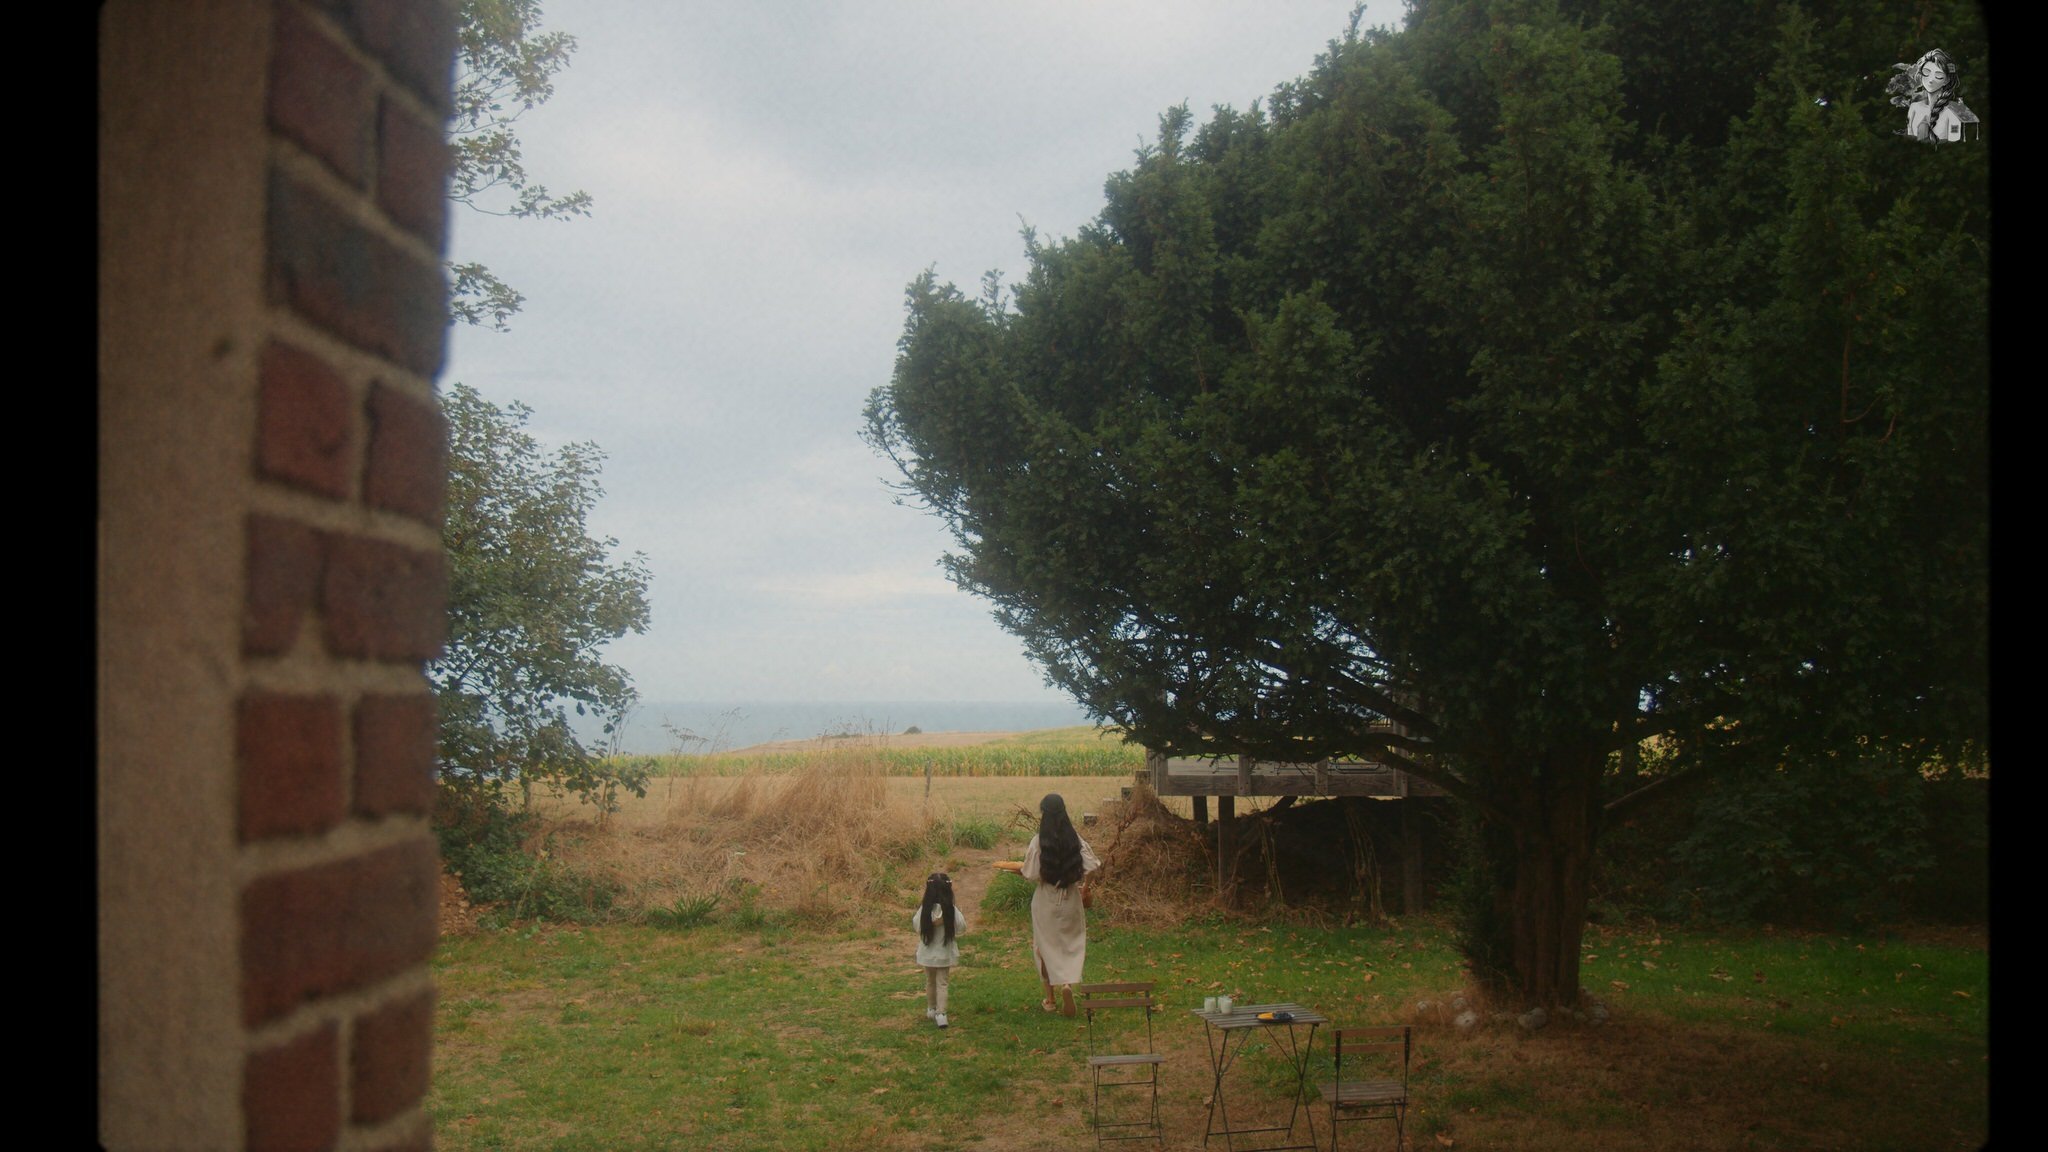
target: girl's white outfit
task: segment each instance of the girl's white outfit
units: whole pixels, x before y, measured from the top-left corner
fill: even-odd
[[[1041,857],[1038,837],[1034,835],[1026,849],[1020,873],[1025,879],[1038,881],[1031,902],[1034,951],[1046,981],[1055,988],[1081,982],[1086,950],[1086,921],[1079,882],[1064,889],[1044,881],[1041,870]],[[1080,843],[1084,875],[1100,867],[1100,861],[1084,839]]]
[[[920,933],[916,953],[916,962],[925,968],[927,979],[928,1013],[941,1017],[946,1014],[947,982],[950,968],[959,964],[957,937],[967,931],[968,925],[964,914],[956,905],[954,913],[954,941],[945,939],[943,912],[938,904],[931,906],[932,939],[927,943]],[[922,909],[913,911],[911,919],[914,931],[920,931]]]

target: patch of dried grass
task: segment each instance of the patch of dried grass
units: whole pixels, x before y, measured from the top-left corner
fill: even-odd
[[[1104,803],[1097,826],[1086,833],[1103,866],[1095,886],[1097,905],[1122,923],[1154,927],[1180,924],[1198,910],[1206,911],[1209,903],[1205,880],[1209,857],[1201,836],[1192,821],[1169,810],[1146,783],[1139,781],[1126,798]]]
[[[691,778],[675,782],[662,821],[646,832],[669,858],[649,879],[658,899],[717,891],[731,893],[753,884],[763,906],[790,912],[811,921],[833,921],[880,901],[911,901],[927,857],[946,846],[936,842],[947,813],[892,795],[880,761],[868,750],[855,747],[817,757],[800,772],[781,774],[752,773],[734,778]]]

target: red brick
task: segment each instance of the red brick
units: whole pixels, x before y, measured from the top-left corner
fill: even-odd
[[[453,4],[424,3],[419,0],[355,0],[352,6],[353,20],[362,47],[383,62],[394,78],[437,111],[446,111],[451,105],[451,86],[457,42],[457,27]]]
[[[273,342],[264,349],[260,363],[256,465],[259,475],[335,498],[347,498],[354,465],[352,439],[353,402],[348,383],[319,357],[292,346]]]
[[[446,633],[445,604],[446,585],[445,562],[440,550],[418,551],[378,539],[340,535],[329,537],[321,598],[327,648],[334,655],[392,661],[431,659],[439,653]]]
[[[322,565],[322,541],[318,531],[293,521],[252,514],[247,522],[247,582],[243,610],[243,651],[250,655],[279,655],[289,650],[296,640],[302,623],[316,605]]]
[[[268,284],[270,296],[336,336],[424,376],[436,376],[442,364],[448,318],[444,273],[439,261],[410,252],[369,229],[326,196],[274,170],[268,194]]]
[[[432,838],[423,838],[344,861],[258,877],[245,887],[241,898],[243,1011],[245,1023],[254,1026],[284,1014],[305,1000],[369,985],[424,965],[435,944],[439,869],[438,850]]]
[[[356,813],[367,816],[431,812],[435,799],[434,765],[438,736],[434,698],[424,693],[412,695],[374,695],[361,698],[355,714],[356,784],[354,792]]]
[[[356,1018],[351,1049],[351,1119],[358,1124],[374,1124],[393,1118],[421,1100],[428,1090],[431,1061],[433,995],[427,991]]]
[[[237,731],[239,830],[243,842],[278,836],[315,833],[337,825],[347,812],[342,747],[343,723],[340,703],[330,697],[253,693],[240,701]]]
[[[370,436],[364,471],[363,496],[368,505],[405,514],[437,528],[441,527],[447,475],[447,429],[438,407],[431,401],[415,399],[398,390],[380,383],[372,387],[367,407]]]
[[[278,4],[267,111],[270,125],[328,164],[343,180],[360,187],[366,183],[373,108],[372,81],[364,69],[293,4]]]
[[[450,155],[443,124],[426,122],[388,98],[382,101],[378,121],[378,161],[377,202],[396,223],[432,245],[438,253],[445,250],[448,182]]]
[[[247,1152],[323,1152],[336,1146],[341,1130],[339,1029],[330,1022],[306,1036],[250,1054],[244,1062],[243,1103]]]

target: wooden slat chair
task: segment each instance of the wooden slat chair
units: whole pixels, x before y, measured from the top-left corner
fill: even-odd
[[[1330,1106],[1331,1152],[1338,1150],[1338,1123],[1390,1118],[1396,1123],[1397,1151],[1403,1147],[1405,1111],[1409,1103],[1408,1079],[1412,1042],[1411,1025],[1343,1028],[1333,1030],[1333,1080],[1316,1085],[1321,1096]],[[1381,1078],[1358,1078],[1359,1072],[1368,1068],[1388,1074]]]
[[[1071,986],[1075,1005],[1086,1018],[1093,1099],[1092,1122],[1099,1146],[1107,1141],[1154,1140],[1164,1146],[1158,1099],[1159,1071],[1164,1058],[1154,1051],[1152,1016],[1156,1009],[1152,982],[1081,984]],[[1145,1119],[1107,1122],[1103,1119],[1103,1093],[1124,1088],[1146,1088],[1150,1097]],[[1133,1010],[1143,1017],[1143,1044],[1138,1052],[1136,1021],[1120,1027],[1116,1022]]]

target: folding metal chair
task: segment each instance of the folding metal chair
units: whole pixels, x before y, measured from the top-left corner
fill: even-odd
[[[1152,1139],[1164,1146],[1158,1099],[1159,1070],[1164,1058],[1154,1051],[1152,1015],[1156,1008],[1152,994],[1154,982],[1078,984],[1072,987],[1075,1005],[1086,1018],[1093,1097],[1092,1121],[1099,1147],[1103,1142]],[[1150,1099],[1144,1119],[1105,1122],[1103,1115],[1104,1092],[1127,1088],[1148,1089]],[[1115,1023],[1133,1009],[1143,1017],[1143,1050],[1138,1051],[1136,1023],[1120,1026]],[[1106,1013],[1110,1019],[1098,1021]]]
[[[1330,1104],[1331,1152],[1338,1150],[1338,1123],[1390,1118],[1396,1123],[1397,1151],[1403,1147],[1405,1111],[1409,1103],[1408,1081],[1412,1041],[1411,1025],[1341,1028],[1333,1030],[1333,1080],[1317,1085],[1321,1097]],[[1365,1068],[1387,1074],[1378,1078],[1359,1078],[1358,1073]]]

